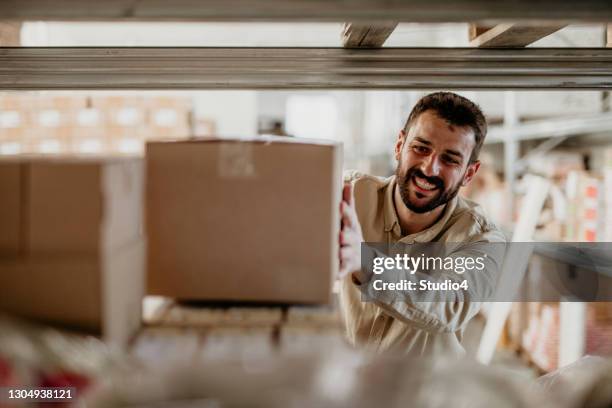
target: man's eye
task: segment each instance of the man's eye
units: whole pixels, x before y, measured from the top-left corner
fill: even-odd
[[[422,146],[414,146],[414,150],[419,153],[424,153],[428,152],[428,149],[426,147]]]
[[[460,163],[458,161],[454,159],[449,156],[444,156],[443,159],[447,162],[451,164],[456,164]]]

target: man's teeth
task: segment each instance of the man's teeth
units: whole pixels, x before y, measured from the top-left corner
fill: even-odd
[[[428,182],[419,178],[420,177],[414,177],[414,180],[417,186],[423,189],[428,190],[432,190],[436,189],[436,185]]]

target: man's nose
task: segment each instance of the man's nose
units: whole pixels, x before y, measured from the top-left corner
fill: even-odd
[[[429,177],[438,176],[440,171],[439,162],[437,156],[432,154],[426,157],[423,161],[421,166],[421,170],[423,174]]]

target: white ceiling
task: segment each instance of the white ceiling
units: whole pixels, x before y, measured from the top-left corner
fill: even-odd
[[[120,23],[114,22],[25,22],[22,31],[22,42],[24,46],[224,46],[228,47],[245,46],[273,47],[277,46],[298,47],[336,47],[341,45],[342,23],[185,23],[139,22]],[[392,47],[460,47],[469,46],[466,23],[439,24],[400,23],[384,45]],[[534,44],[534,46],[551,47],[599,47],[603,45],[605,30],[602,24],[572,25]]]

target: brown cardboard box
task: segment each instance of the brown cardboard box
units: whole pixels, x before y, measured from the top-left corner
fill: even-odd
[[[0,163],[0,257],[11,256],[18,256],[21,247],[22,215],[20,201],[22,185],[22,178],[23,172],[21,163],[17,160],[11,161],[6,160]]]
[[[27,186],[27,252],[32,255],[63,254],[86,255],[95,255],[103,250],[119,247],[140,238],[142,230],[142,194],[143,184],[142,163],[140,159],[100,158],[83,158],[37,159],[28,164],[29,170]]]
[[[1,128],[0,131],[0,142],[4,141],[15,140],[19,140],[23,138],[27,133],[26,129],[25,129],[21,127],[16,127],[12,128]]]
[[[15,93],[6,93],[0,96],[0,110],[9,110],[27,108],[31,99],[26,97],[26,96]]]
[[[148,249],[148,293],[185,299],[277,302],[290,303],[328,303],[337,266],[339,216],[338,211],[341,194],[341,146],[335,143],[275,137],[262,139],[202,139],[195,141],[151,142],[146,145],[146,213]]]
[[[143,183],[142,160],[133,158],[23,156],[15,159],[4,158],[0,163],[0,189],[3,199],[0,205],[0,300],[0,310],[49,323],[80,329],[99,334],[113,343],[123,344],[140,323],[140,310],[144,289],[144,246],[141,228]]]
[[[57,109],[65,111],[73,109],[78,109],[86,107],[87,103],[87,96],[83,95],[77,95],[72,91],[68,96],[68,94],[51,97],[52,105]]]
[[[107,342],[120,346],[124,346],[140,325],[141,306],[144,290],[144,242],[140,240],[96,257],[64,257],[7,259],[0,260],[0,310],[23,317],[67,328],[82,330],[102,337]]]

